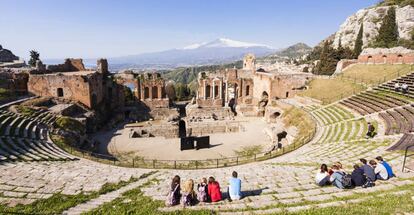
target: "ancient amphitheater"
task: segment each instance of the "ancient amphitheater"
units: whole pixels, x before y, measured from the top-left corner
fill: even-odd
[[[377,87],[327,105],[322,105],[306,100],[287,98],[283,102],[305,110],[317,124],[316,134],[310,142],[291,152],[271,159],[230,167],[194,170],[129,168],[105,164],[73,155],[63,150],[53,143],[48,136],[48,128],[58,117],[50,113],[40,111],[24,116],[7,111],[10,104],[2,106],[0,118],[1,123],[0,154],[0,200],[2,213],[50,213],[79,214],[89,212],[95,214],[140,212],[140,199],[145,199],[145,213],[181,213],[258,214],[317,212],[322,208],[351,207],[385,195],[396,196],[414,195],[414,173],[408,168],[413,168],[412,158],[408,157],[404,167],[404,153],[407,146],[412,143],[414,127],[414,73],[382,84]],[[172,175],[180,175],[183,180],[190,179],[198,180],[203,177],[215,176],[218,181],[225,183],[233,170],[238,172],[243,181],[242,189],[245,197],[240,201],[200,204],[184,209],[180,207],[162,207]],[[374,188],[358,188],[347,190],[341,190],[334,187],[319,187],[314,182],[314,174],[321,163],[331,164],[338,161],[342,162],[348,171],[361,158],[371,159],[379,155],[383,156],[394,168],[398,177],[384,182],[378,182]],[[394,92],[394,82],[406,83],[412,87],[407,95]],[[378,135],[372,139],[366,139],[367,122],[374,122]],[[54,211],[35,211],[42,204],[60,204],[59,208],[51,207]],[[70,204],[64,205],[65,200],[70,199]],[[33,205],[32,209],[28,209],[24,205]],[[221,191],[226,192],[224,184]],[[124,186],[118,186],[122,180]],[[115,186],[108,188],[108,183]]]

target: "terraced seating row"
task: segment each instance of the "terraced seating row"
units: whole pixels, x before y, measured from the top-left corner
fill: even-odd
[[[409,87],[409,89],[407,93],[403,95],[405,95],[414,98],[414,73],[411,73],[411,74],[404,76],[394,80],[388,82],[377,87],[376,89],[380,89],[390,91],[395,92],[395,90],[394,88],[396,83],[404,84],[402,83],[404,83],[408,85]],[[398,92],[396,93],[403,94],[402,92]]]
[[[19,115],[9,112],[3,111],[0,115],[0,136],[12,136],[44,140],[47,139],[47,126],[41,122],[49,122],[53,118],[49,117],[47,119],[39,120],[40,124],[36,118],[31,118],[23,117]]]
[[[365,193],[373,193],[379,191],[388,191],[405,184],[413,184],[414,181],[401,181],[397,179],[393,179],[385,182],[378,182],[374,188],[365,189],[361,188],[349,190],[343,190],[333,187],[320,187],[315,184],[313,177],[317,170],[320,163],[325,163],[330,164],[340,160],[344,165],[346,170],[352,169],[352,165],[361,158],[370,158],[378,154],[382,155],[393,167],[401,156],[394,153],[384,153],[390,141],[386,140],[382,142],[363,141],[357,142],[349,142],[341,144],[333,143],[328,143],[323,145],[317,144],[308,145],[288,155],[260,164],[260,170],[253,164],[241,167],[235,167],[231,169],[238,172],[243,181],[243,193],[246,197],[238,201],[201,204],[196,206],[186,208],[192,210],[207,210],[220,211],[220,214],[252,214],[270,213],[274,211],[282,212],[283,208],[294,207],[304,203],[309,206],[329,202],[335,202],[337,198],[341,198],[353,196]],[[159,200],[165,200],[165,194],[172,176],[178,174],[183,180],[192,179],[198,180],[200,178],[208,176],[205,171],[170,171],[169,174],[164,174],[157,179],[161,182],[143,189],[146,195]],[[226,181],[231,171],[212,170],[207,173],[215,176],[222,185],[222,192],[226,192]],[[160,208],[161,211],[172,211],[181,210],[182,207]],[[352,197],[356,199],[359,197]]]
[[[402,138],[395,144],[388,149],[389,151],[400,150],[405,150],[407,146],[413,145],[414,141],[414,134],[404,134]]]
[[[74,157],[65,152],[53,144],[44,141],[32,140],[20,138],[2,137],[0,140],[0,161],[55,161],[78,160]]]
[[[367,122],[363,119],[358,119],[354,120],[346,121],[323,127],[322,128],[322,134],[317,141],[319,143],[342,142],[345,141],[357,140],[363,138],[367,132]],[[375,127],[377,127],[376,124]]]
[[[0,114],[6,114],[18,116],[24,118],[46,124],[47,125],[51,125],[56,121],[57,117],[53,114],[42,109],[37,111],[33,114],[31,115],[22,115],[13,113],[8,111],[2,110],[0,110]]]
[[[317,120],[319,125],[323,126],[328,125],[350,119],[354,118],[354,115],[348,111],[341,107],[337,105],[331,105],[333,106],[324,107],[311,112],[311,113]]]
[[[400,96],[393,95],[389,93],[387,94],[380,91],[367,91],[360,94],[351,97],[339,103],[343,105],[354,110],[362,115],[366,115],[398,107],[399,106],[405,105],[409,103],[408,101],[399,97]]]
[[[385,112],[379,113],[379,115],[384,121],[386,125],[385,135],[392,135],[402,133],[406,133],[413,132],[414,130],[414,108],[411,106],[404,106],[404,107],[393,109],[395,110],[389,110]]]

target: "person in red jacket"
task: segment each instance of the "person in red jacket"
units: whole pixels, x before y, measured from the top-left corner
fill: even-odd
[[[208,190],[208,195],[210,196],[211,202],[217,202],[222,200],[222,195],[220,190],[220,186],[218,182],[212,177],[209,177]]]

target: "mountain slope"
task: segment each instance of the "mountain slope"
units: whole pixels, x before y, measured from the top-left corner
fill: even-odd
[[[274,63],[284,61],[291,59],[296,59],[300,58],[306,54],[310,53],[313,49],[311,47],[304,43],[298,43],[276,52],[266,56],[258,58],[257,61],[258,64],[270,63]]]

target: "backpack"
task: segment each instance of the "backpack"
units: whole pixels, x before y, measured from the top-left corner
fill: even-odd
[[[345,189],[348,189],[353,187],[352,180],[352,176],[350,174],[340,173],[342,176],[341,180],[340,181],[340,182]]]
[[[170,190],[167,196],[165,203],[166,206],[173,206],[178,204],[180,202],[177,202],[177,200],[174,195],[177,190],[179,186],[180,185],[175,185],[177,186],[173,189],[175,190]]]
[[[191,206],[195,204],[195,201],[193,193],[185,193],[182,195],[181,202],[182,206]]]
[[[367,180],[365,184],[361,186],[364,188],[373,187],[375,186],[375,184],[371,179],[367,178]]]
[[[199,202],[206,202],[207,200],[207,193],[205,187],[206,189],[206,185],[202,186],[204,185],[199,185],[198,189],[198,193],[197,198]]]

